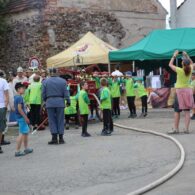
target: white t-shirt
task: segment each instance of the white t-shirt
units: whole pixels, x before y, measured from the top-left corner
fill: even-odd
[[[5,106],[5,96],[4,92],[8,90],[9,90],[9,86],[6,80],[2,78],[0,78],[0,108],[4,108]]]
[[[111,75],[114,76],[123,76],[123,72],[122,74],[119,70],[115,70],[114,73],[113,71]]]

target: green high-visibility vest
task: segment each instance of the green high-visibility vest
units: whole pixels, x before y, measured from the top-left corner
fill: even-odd
[[[79,102],[79,106],[80,114],[83,115],[89,114],[89,106],[88,106],[90,102],[88,96],[87,92],[85,90],[81,90],[79,93],[79,99],[78,97]]]
[[[135,92],[133,79],[129,78],[131,79],[127,79],[125,80],[126,94],[127,97],[134,97],[135,96]]]
[[[110,91],[108,87],[104,87],[101,92],[100,98],[101,102],[101,109],[111,109],[112,105],[111,107],[111,95]]]
[[[120,81],[116,80],[118,81],[114,81],[112,82],[111,91],[112,98],[117,98],[121,96],[120,89]]]
[[[77,112],[77,108],[76,110],[77,104],[77,96],[70,96],[70,106],[66,107],[65,110],[65,115],[70,115],[78,113]],[[66,105],[66,100],[65,103]]]
[[[29,93],[29,104],[33,104],[40,105],[42,102],[42,83],[40,82],[33,82],[29,87],[28,89]]]
[[[146,95],[147,95],[146,89],[145,89],[144,85],[140,83],[137,83],[133,86],[137,89],[138,97],[142,97]]]

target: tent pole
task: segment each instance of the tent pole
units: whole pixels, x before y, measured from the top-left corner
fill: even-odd
[[[135,72],[135,62],[134,60],[132,66],[133,64],[133,71],[131,72]]]
[[[109,59],[108,64],[108,71],[110,75],[111,73],[111,64]]]

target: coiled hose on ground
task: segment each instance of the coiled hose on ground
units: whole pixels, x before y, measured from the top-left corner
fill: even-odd
[[[182,168],[185,162],[185,151],[183,147],[179,141],[173,137],[162,133],[151,130],[139,129],[140,128],[127,127],[116,123],[113,125],[122,129],[139,132],[142,133],[153,134],[151,135],[159,136],[163,138],[167,139],[171,141],[176,145],[180,152],[180,159],[178,163],[175,168],[165,175],[157,180],[141,188],[127,194],[128,195],[141,195],[147,192],[152,190],[160,185],[161,185],[170,179],[179,172]],[[100,102],[99,100],[95,94],[92,94],[98,103],[100,106]]]

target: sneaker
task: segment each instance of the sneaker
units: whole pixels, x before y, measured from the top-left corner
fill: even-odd
[[[143,118],[144,118],[144,113],[141,113],[142,114],[138,117]]]
[[[169,134],[178,134],[179,132],[179,130],[177,130],[171,129],[173,130],[166,132]]]
[[[37,126],[34,126],[33,129],[33,131],[37,130]]]
[[[4,153],[3,152],[2,148],[0,146],[0,154]]]
[[[111,133],[113,132],[109,131],[102,131],[101,135],[104,136],[111,136]]]
[[[77,125],[76,124],[75,129],[79,129],[79,126]]]
[[[127,117],[129,118],[133,118],[133,114],[131,114]]]
[[[90,137],[92,136],[88,133],[82,133],[82,135],[80,136],[85,137]]]
[[[15,157],[21,157],[27,155],[23,152],[19,151],[20,152],[15,152]]]
[[[27,154],[33,153],[33,149],[29,148],[28,148],[24,150],[24,153]]]
[[[184,130],[184,134],[189,134],[190,133],[189,130]]]
[[[114,131],[107,130],[106,133],[108,135],[112,135],[110,134]]]
[[[146,117],[147,115],[147,113],[143,113],[145,114],[142,116]]]

